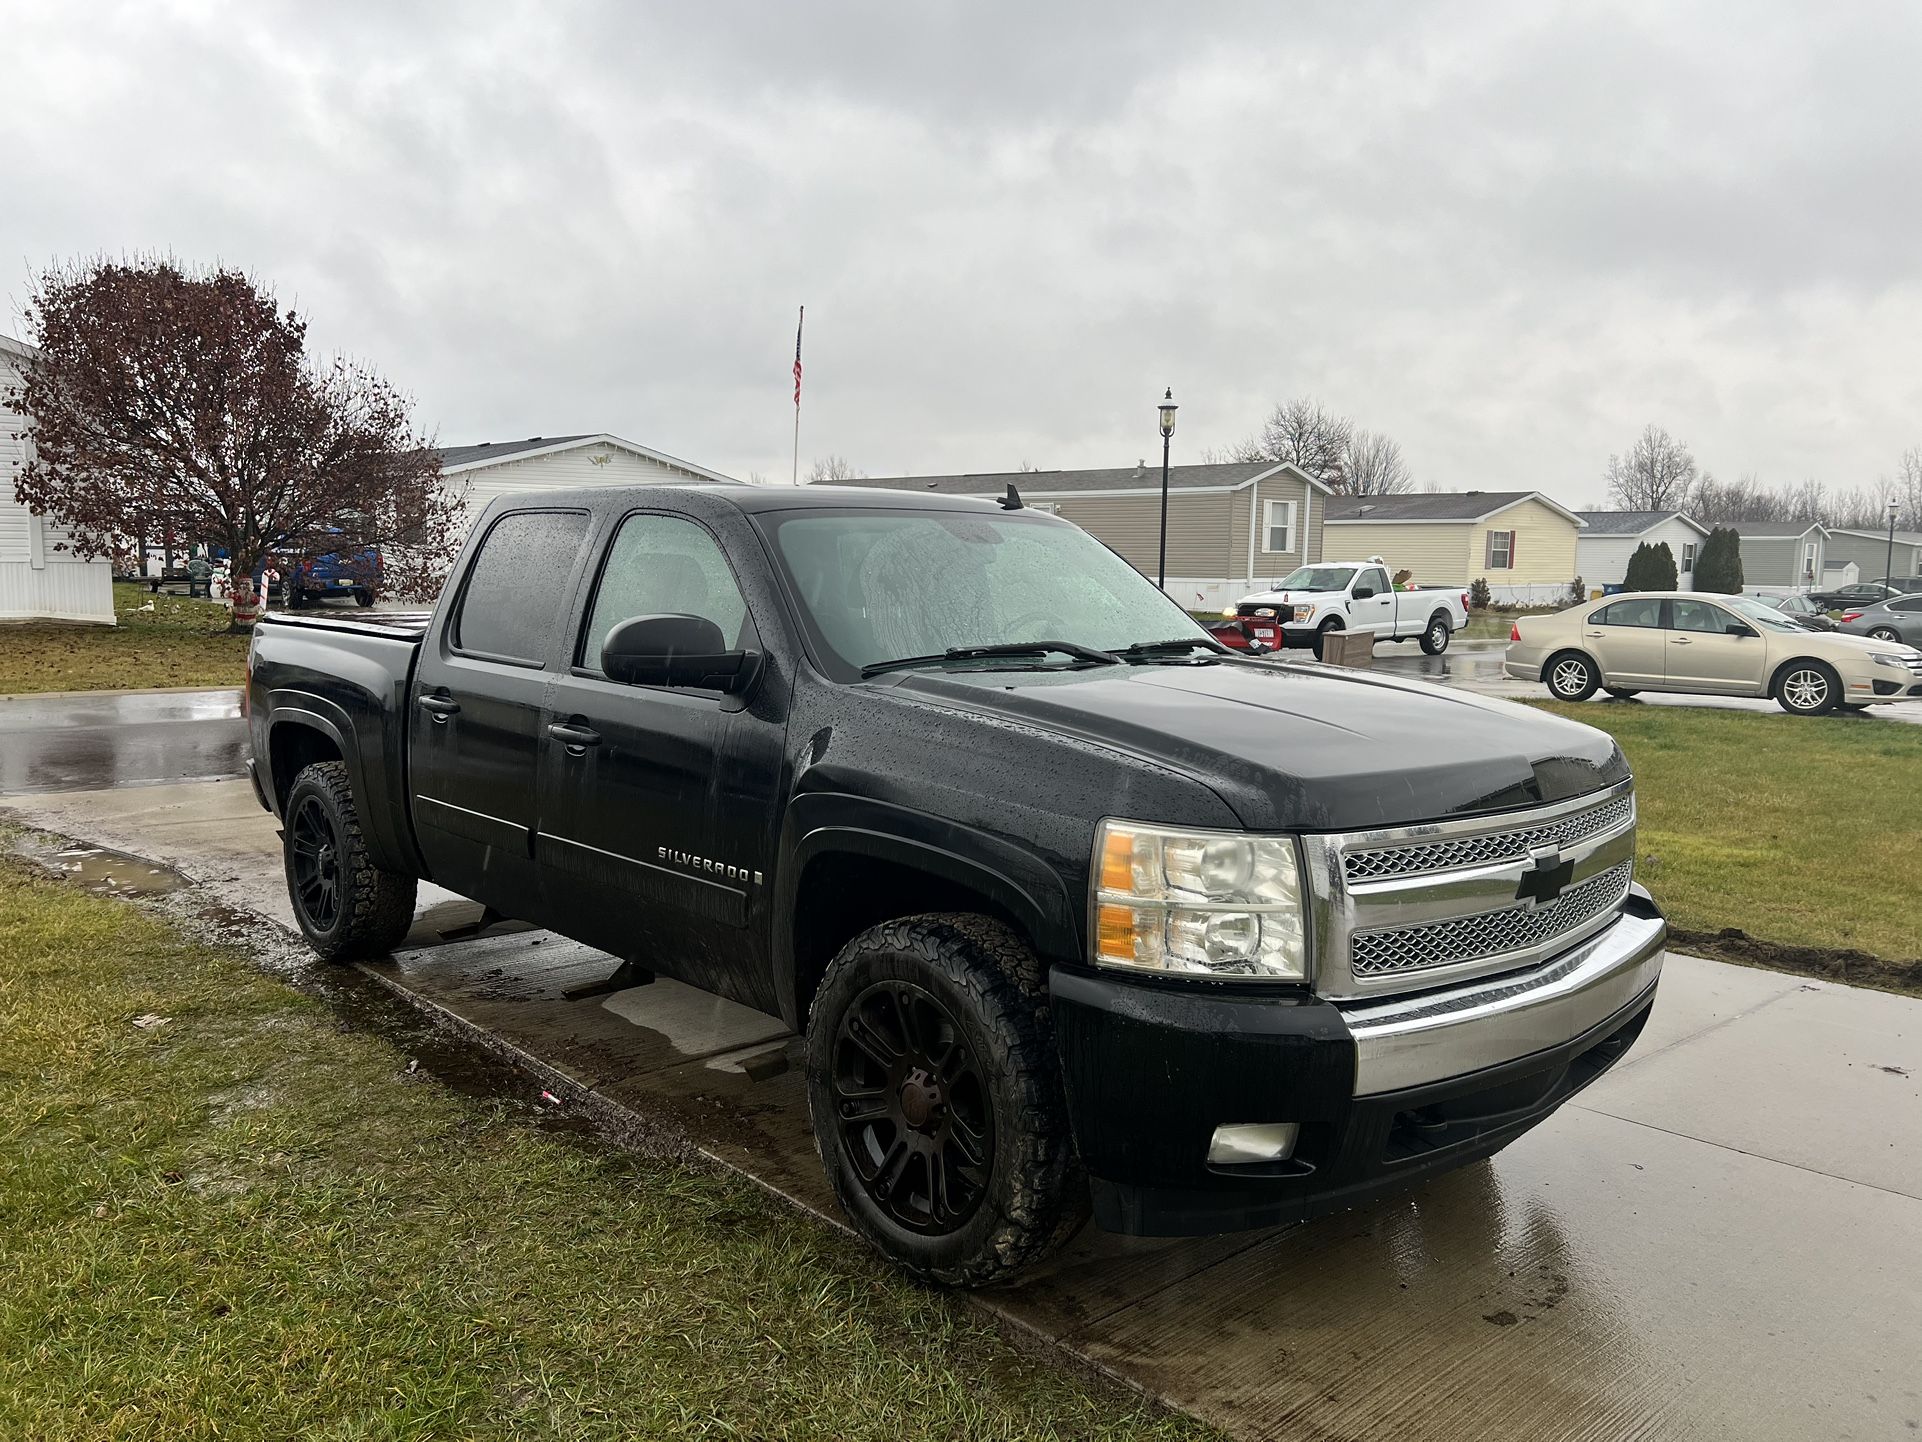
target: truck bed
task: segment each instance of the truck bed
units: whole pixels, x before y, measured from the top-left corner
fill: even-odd
[[[300,627],[304,629],[363,634],[371,631],[386,638],[420,642],[432,618],[431,610],[371,612],[360,615],[301,614],[266,612],[259,619],[259,625]]]

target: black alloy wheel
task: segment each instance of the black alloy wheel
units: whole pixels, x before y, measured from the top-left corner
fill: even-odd
[[[855,1176],[875,1207],[901,1228],[922,1235],[945,1235],[969,1220],[982,1202],[994,1157],[994,1114],[980,1059],[971,1052],[955,1018],[933,994],[915,983],[896,980],[872,984],[842,1013],[834,1039],[831,1083],[840,1142]]]
[[[293,900],[313,930],[331,932],[339,920],[341,904],[340,840],[319,796],[310,794],[302,797],[290,823],[290,863]]]

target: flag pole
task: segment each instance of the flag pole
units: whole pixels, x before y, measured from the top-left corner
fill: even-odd
[[[805,309],[804,305],[799,308],[795,361],[793,369],[794,383],[794,429],[791,485],[798,485],[798,444],[803,370],[801,357],[802,329],[804,325]]]

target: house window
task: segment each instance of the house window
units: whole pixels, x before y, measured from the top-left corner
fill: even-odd
[[[1265,527],[1264,550],[1271,553],[1284,553],[1294,551],[1295,501],[1267,501],[1265,512]]]
[[[1697,549],[1696,543],[1684,543],[1681,570],[1683,574],[1691,574],[1694,568]]]
[[[1804,552],[1803,575],[1805,580],[1812,582],[1816,574],[1816,564],[1817,546],[1813,541],[1805,544]]]
[[[1509,570],[1514,568],[1516,547],[1516,532],[1510,531],[1488,531],[1487,536],[1486,566],[1492,570]]]

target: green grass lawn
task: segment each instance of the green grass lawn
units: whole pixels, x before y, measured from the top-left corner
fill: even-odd
[[[16,694],[49,691],[239,685],[243,683],[248,637],[226,633],[230,615],[225,605],[164,594],[156,596],[134,584],[114,584],[116,627],[55,623],[0,624],[0,693]]]
[[[1859,717],[1789,718],[1708,709],[1593,702],[1574,706],[1543,701],[1529,703],[1610,732],[1620,743],[1636,775],[1639,811],[1639,875],[1679,927],[1700,932],[1736,927],[1755,937],[1789,945],[1856,948],[1892,961],[1915,961],[1917,981],[1922,977],[1922,728]]]
[[[0,858],[0,1423],[0,1436],[50,1442],[84,1438],[911,1438],[1200,1437],[1214,1434],[1025,1354],[957,1299],[907,1283],[852,1242],[731,1178],[616,1152],[597,1141],[540,1130],[515,1109],[458,1095],[420,1074],[383,1038],[342,1031],[330,1011],[253,969],[240,954],[195,943],[133,904],[93,896]],[[147,1013],[171,1019],[150,1031],[131,1024]]]

